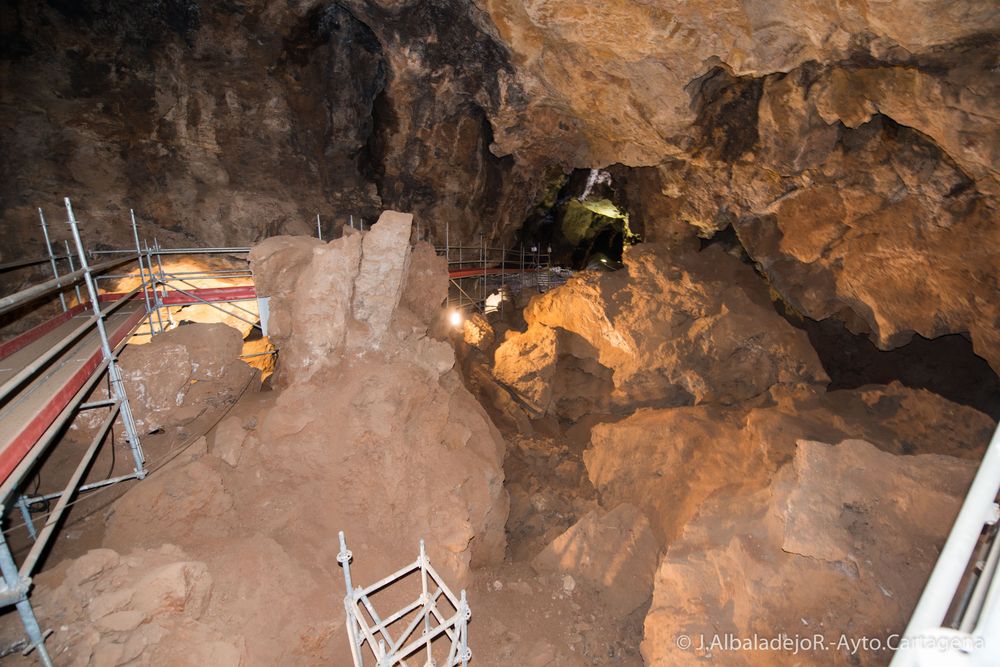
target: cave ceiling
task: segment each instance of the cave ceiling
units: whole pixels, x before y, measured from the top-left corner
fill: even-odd
[[[278,233],[309,234],[318,212],[330,233],[350,215],[374,218],[383,207],[413,211],[429,238],[510,240],[553,182],[574,168],[608,168],[642,238],[682,247],[731,227],[773,290],[797,312],[817,319],[836,316],[888,349],[918,334],[966,333],[995,369],[1000,367],[1000,227],[997,216],[1000,175],[1000,6],[989,0],[643,2],[632,0],[435,0],[330,2],[53,0],[4,3],[1,12],[0,214],[9,233],[4,258],[36,254],[42,240],[33,220],[35,206],[55,207],[66,193],[78,199],[92,239],[110,246],[125,242],[124,217],[132,206],[162,243],[244,244]]]

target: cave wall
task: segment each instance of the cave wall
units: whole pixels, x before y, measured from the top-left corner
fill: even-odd
[[[76,197],[90,238],[119,245],[127,242],[126,209],[135,206],[153,234],[166,243],[243,244],[277,233],[312,234],[316,212],[324,216],[328,235],[351,214],[372,219],[381,207],[413,211],[425,238],[477,243],[481,235],[509,242],[559,174],[581,168],[610,167],[640,236],[683,249],[731,227],[771,287],[793,310],[814,319],[837,317],[888,350],[914,335],[969,334],[978,353],[1000,369],[1000,227],[997,223],[1000,172],[1000,8],[990,0],[818,3],[804,0],[696,2],[469,0],[371,0],[205,3],[194,0],[49,2],[6,2],[0,12],[0,149],[8,157],[0,168],[0,216],[10,237],[2,258],[36,254],[41,245],[33,206],[55,207],[64,193]]]
[[[997,201],[1000,171],[1000,6],[987,1],[939,2],[817,3],[794,0],[772,3],[589,2],[565,3],[482,0],[504,42],[509,43],[526,104],[506,106],[494,120],[496,151],[543,163],[542,155],[556,155],[573,167],[614,165],[636,227],[645,239],[689,248],[694,235],[709,238],[730,226],[777,295],[800,314],[816,319],[836,317],[886,350],[906,343],[914,333],[930,338],[952,333],[970,335],[976,352],[1000,370],[1000,228]]]
[[[372,222],[385,206],[413,211],[432,237],[443,239],[446,225],[457,239],[472,239],[480,230],[509,236],[534,196],[527,179],[519,178],[513,158],[493,156],[487,110],[500,106],[496,80],[510,69],[504,48],[480,29],[467,2],[429,3],[408,10],[383,3],[269,3],[261,1],[212,3],[177,0],[135,3],[120,1],[51,2],[6,2],[0,10],[0,148],[6,157],[0,169],[0,217],[11,241],[2,250],[3,259],[37,255],[43,247],[35,207],[42,206],[59,222],[62,196],[73,197],[87,237],[100,245],[128,244],[127,208],[136,208],[149,236],[168,244],[238,245],[281,233],[314,234],[316,213],[322,215],[327,236],[352,216]]]

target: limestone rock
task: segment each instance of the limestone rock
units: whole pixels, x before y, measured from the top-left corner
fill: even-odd
[[[156,335],[147,345],[127,346],[120,357],[126,389],[140,434],[173,424],[180,420],[189,421],[209,406],[219,406],[234,400],[253,384],[259,373],[241,360],[242,340],[238,331],[223,324],[189,324]]]
[[[626,616],[651,598],[653,577],[658,562],[659,549],[645,516],[634,505],[622,504],[607,512],[593,511],[587,514],[550,544],[532,561],[533,567],[542,571],[553,571],[566,573],[600,591],[601,598],[613,612],[621,616]]]
[[[582,165],[628,164],[649,165],[680,154],[696,139],[698,88],[714,61],[740,77],[790,71],[808,62],[833,63],[845,60],[858,46],[871,59],[939,52],[949,43],[959,43],[976,33],[997,29],[1000,18],[988,2],[975,1],[891,4],[861,7],[855,3],[821,5],[789,1],[768,4],[767,11],[757,11],[734,0],[720,3],[654,5],[641,3],[585,1],[571,9],[517,0],[489,0],[484,6],[519,66],[515,81],[528,97],[523,107],[502,108],[494,121],[498,150],[522,156],[536,151],[566,155],[571,163]]]
[[[914,332],[928,338],[961,331],[970,333],[976,352],[1000,369],[1000,310],[992,296],[1000,265],[1000,231],[996,224],[996,201],[976,194],[968,177],[936,149],[914,133],[878,117],[853,132],[816,163],[816,172],[796,182],[786,182],[780,195],[747,202],[746,214],[734,222],[741,241],[774,288],[794,309],[816,320],[837,315],[857,332],[866,332],[883,350],[907,343]]]
[[[640,411],[621,421],[594,426],[590,448],[583,454],[588,474],[605,504],[632,503],[645,512],[662,545],[671,544],[708,498],[733,484],[752,489],[766,488],[775,472],[793,458],[797,439],[834,439],[861,438],[892,454],[939,454],[977,461],[991,436],[995,422],[975,409],[959,406],[924,390],[914,390],[895,384],[829,392],[772,390],[770,401],[731,407],[711,405]]]
[[[172,612],[183,612],[195,619],[200,618],[207,606],[213,581],[204,562],[178,562],[162,566],[151,571],[140,580],[132,597],[132,606],[150,616],[157,616]]]
[[[358,274],[362,241],[360,235],[352,234],[333,241],[322,248],[316,248],[296,282],[292,313],[294,332],[281,344],[281,374],[287,374],[287,381],[308,380],[314,373],[336,364],[345,347],[351,319],[351,301],[354,290],[353,282]]]
[[[960,165],[964,172],[974,179],[981,193],[1000,196],[1000,132],[998,128],[1000,84],[995,77],[980,78],[977,68],[971,66],[978,58],[974,55],[953,69],[946,78],[915,67],[878,67],[854,69],[832,68],[817,85],[816,107],[823,119],[830,124],[840,121],[849,127],[856,127],[869,121],[874,114],[882,114],[901,124],[918,130],[928,136]]]
[[[581,274],[563,286],[532,300],[524,314],[530,328],[524,333],[511,335],[495,352],[494,375],[517,392],[537,414],[552,410],[550,388],[565,368],[575,376],[556,395],[569,396],[583,388],[582,404],[554,407],[575,419],[587,411],[587,404],[605,409],[655,403],[670,405],[711,402],[732,403],[750,398],[779,383],[824,383],[828,379],[805,335],[789,326],[773,309],[765,292],[750,269],[714,246],[696,254],[676,254],[661,245],[645,244],[628,249],[625,259],[627,271]],[[611,376],[601,405],[602,369]],[[580,382],[579,375],[588,376],[595,382]]]
[[[241,420],[236,417],[226,417],[215,427],[213,446],[210,452],[234,468],[238,466],[246,440],[249,438],[249,434],[242,424]]]
[[[428,327],[431,307],[435,285],[442,279],[439,263],[427,256],[429,246],[423,249],[420,270],[408,272],[412,215],[386,211],[370,231],[360,232],[347,229],[344,236],[324,244],[318,241],[278,237],[269,239],[253,249],[250,256],[251,268],[257,280],[258,294],[270,299],[271,321],[268,332],[280,351],[278,382],[283,385],[310,381],[316,374],[336,370],[346,354],[358,354],[383,348],[386,354],[392,354],[402,341],[412,337],[415,346]],[[415,280],[409,300],[420,314],[398,309],[409,277]],[[398,319],[404,320],[390,336],[390,327]],[[430,364],[435,368],[443,365],[442,361]]]
[[[172,545],[163,545],[154,549],[133,551],[125,557],[109,549],[94,550],[76,559],[64,561],[36,576],[38,584],[33,595],[36,610],[45,620],[59,628],[47,641],[49,650],[67,665],[129,664],[148,665],[163,664],[164,657],[181,646],[187,651],[202,652],[207,646],[224,647],[223,653],[241,656],[242,637],[204,617],[215,584],[205,562],[189,560],[184,552]]]
[[[321,247],[322,243],[319,239],[303,236],[271,236],[250,249],[249,260],[257,294],[263,298],[274,298],[270,304],[269,335],[277,339],[288,338],[292,333],[292,297],[295,293],[299,276],[312,259],[314,249]]]
[[[558,334],[556,330],[545,326],[522,334],[514,332],[497,349],[495,353],[493,372],[495,378],[516,392],[518,396],[534,415],[539,416],[544,415],[550,408],[552,401],[552,382],[558,359],[557,346]]]
[[[353,349],[378,348],[381,344],[403,292],[404,279],[407,275],[410,255],[409,242],[413,215],[391,211],[384,211],[371,231],[364,236],[360,269],[355,280],[351,306],[354,317],[359,323],[366,325],[366,329],[353,334],[349,343]]]
[[[418,242],[411,251],[408,271],[405,279],[402,297],[402,303],[426,326],[430,326],[441,317],[443,306],[447,298],[449,285],[447,261],[445,257],[437,255],[434,246],[426,242]]]
[[[699,665],[709,656],[699,643],[730,633],[737,637],[777,637],[781,634],[822,635],[828,645],[835,645],[842,633],[850,637],[882,637],[902,632],[975,473],[975,463],[939,455],[900,456],[885,452],[864,441],[850,440],[835,445],[803,440],[798,443],[793,463],[784,467],[770,486],[754,492],[734,486],[707,499],[696,518],[670,546],[657,571],[652,606],[646,618],[642,651],[646,665]],[[802,665],[803,655],[780,651],[714,651],[713,656],[734,665]],[[823,655],[823,663],[880,665],[889,657],[885,651],[862,649],[854,655],[840,646]],[[683,651],[675,639],[682,634],[693,638],[693,646]]]
[[[270,319],[268,334],[280,350],[279,378],[282,383],[309,379],[313,374],[337,365],[346,345],[347,332],[351,322],[350,304],[361,255],[361,234],[349,233],[340,238],[325,244],[315,239],[296,237],[274,237],[251,249],[250,259],[259,295],[269,298]]]

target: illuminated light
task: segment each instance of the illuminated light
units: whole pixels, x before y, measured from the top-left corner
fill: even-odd
[[[606,264],[608,260],[605,258],[601,258],[600,260],[601,262]]]
[[[463,315],[461,311],[456,309],[457,310],[452,310],[449,314],[449,321],[452,326],[457,328],[462,325],[463,321]]]

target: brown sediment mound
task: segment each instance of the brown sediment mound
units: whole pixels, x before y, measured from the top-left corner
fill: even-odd
[[[239,630],[212,627],[203,621],[212,603],[215,584],[205,563],[191,560],[176,546],[166,544],[154,550],[136,550],[124,555],[109,549],[96,549],[72,561],[65,561],[44,575],[45,587],[39,589],[34,599],[37,611],[50,623],[62,629],[50,643],[50,651],[58,664],[78,666],[95,665],[211,664],[221,667],[239,667],[245,660],[244,638]]]
[[[271,298],[272,339],[280,347],[280,388],[236,405],[207,438],[199,440],[111,506],[104,544],[120,553],[133,549],[157,550],[165,543],[177,544],[213,581],[211,599],[197,620],[210,636],[241,628],[236,656],[247,664],[276,664],[284,661],[340,664],[349,653],[343,628],[343,576],[337,558],[337,531],[344,530],[357,559],[353,566],[357,583],[373,582],[414,559],[421,538],[435,567],[456,590],[472,582],[471,566],[498,563],[504,558],[507,500],[501,467],[506,444],[456,374],[450,344],[428,337],[427,328],[445,294],[438,288],[448,280],[441,264],[420,249],[417,267],[409,261],[410,215],[386,214],[370,232],[353,234],[329,243],[275,237],[254,250],[252,262],[260,295]],[[137,632],[133,626],[92,642],[94,652]],[[119,587],[134,585],[143,574],[138,568],[118,575]],[[133,359],[134,372],[142,378],[165,363],[146,354],[151,368],[142,369]],[[170,343],[178,359],[187,359],[187,345]],[[406,277],[419,273],[418,291],[409,290]],[[53,596],[74,594],[64,585],[54,585]],[[197,336],[184,339],[193,349],[202,344]],[[191,325],[165,335],[177,339]],[[139,404],[153,394],[135,392]]]

